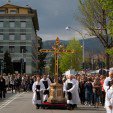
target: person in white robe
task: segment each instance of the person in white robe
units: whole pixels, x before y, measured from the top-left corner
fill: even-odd
[[[106,79],[104,81],[103,87],[106,93],[110,88],[110,82],[113,78],[113,70],[110,70],[109,73],[109,77],[106,77]]]
[[[113,80],[110,81],[111,87],[110,88],[106,93],[105,105],[106,111],[108,113],[113,113]]]
[[[40,75],[37,75],[36,81],[34,82],[32,87],[33,95],[32,102],[36,107],[36,109],[39,109],[40,105],[41,107],[42,101],[42,93],[44,89],[45,89],[43,84],[40,80]]]
[[[77,107],[77,104],[81,104],[80,103],[79,90],[79,82],[75,77],[75,75],[73,75],[73,80],[75,81],[76,89],[75,88],[76,96],[76,102],[75,106]]]
[[[47,75],[43,75],[43,79],[42,77],[41,81],[44,86],[45,90],[43,92],[43,102],[47,102],[48,99],[50,86],[51,82],[49,78],[48,79]]]
[[[75,107],[75,105],[80,104],[80,100],[78,90],[78,82],[73,78],[74,72],[73,74],[73,70],[70,70],[66,72],[66,75],[68,75],[67,79],[64,84],[63,88],[63,92],[64,91],[67,98],[66,97],[67,101],[67,105],[68,109],[74,109]]]

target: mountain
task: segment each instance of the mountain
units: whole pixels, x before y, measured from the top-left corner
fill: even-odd
[[[43,48],[46,49],[52,49],[52,47],[55,43],[55,40],[46,40],[48,41],[43,41]],[[60,39],[61,44],[66,45],[67,45],[69,41],[61,40]]]
[[[98,38],[89,38],[84,40],[85,44],[85,52],[89,52],[95,54],[97,54],[103,52],[105,50],[103,46]],[[48,41],[43,41],[43,48],[46,49],[51,49],[52,47],[53,44],[54,46],[55,40],[46,40]],[[61,43],[61,44],[66,45],[67,45],[69,41],[61,40],[60,39]],[[82,44],[83,40],[79,40],[82,46]]]

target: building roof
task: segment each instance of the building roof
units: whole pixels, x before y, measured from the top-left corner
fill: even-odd
[[[2,9],[7,8],[5,9],[12,8],[21,8],[19,9],[23,8],[21,9],[27,9],[29,13],[27,14],[7,14],[9,13],[4,14],[0,14],[1,15],[3,16],[6,15],[6,14],[11,16],[12,15],[17,16],[15,15],[19,16],[19,15],[23,16],[26,15],[24,16],[32,14],[33,15],[32,18],[33,23],[35,31],[38,30],[39,30],[39,26],[38,19],[37,10],[30,8],[32,7],[26,6],[26,7],[14,5],[9,3],[5,4],[1,6],[0,5],[0,9],[4,8]]]
[[[6,4],[5,4],[1,6],[0,7],[1,8],[12,7],[23,8],[27,8],[28,9],[30,7],[24,7],[15,5],[8,3]]]

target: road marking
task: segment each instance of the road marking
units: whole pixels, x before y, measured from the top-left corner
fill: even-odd
[[[0,106],[0,110],[7,106],[8,105],[12,102],[26,92],[22,92],[24,93],[18,94],[16,95],[9,100],[4,103],[1,105]]]

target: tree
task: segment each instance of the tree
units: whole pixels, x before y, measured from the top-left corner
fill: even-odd
[[[113,46],[111,49],[107,49],[106,52],[111,55],[113,55]]]
[[[38,50],[37,53],[38,59],[37,57],[38,63],[38,73],[42,75],[44,73],[45,67],[45,63],[46,65],[45,59],[47,55],[47,53],[42,53],[38,51],[43,48],[43,45],[42,38],[41,38],[38,36],[37,40],[36,38],[37,41],[36,46]]]
[[[99,0],[79,0],[80,6],[80,10],[82,15],[83,16],[79,18],[81,19],[79,19],[82,24],[87,28],[88,28],[90,34],[96,36],[101,42],[105,48],[106,49],[108,49],[113,47],[113,39],[110,34],[109,30],[108,25],[110,21],[110,19],[108,15],[107,16],[108,10],[104,9],[102,5]],[[109,63],[110,57],[108,53],[106,53],[106,66],[108,70],[109,67]]]
[[[108,28],[110,32],[110,33],[113,37],[113,0],[100,0],[98,1],[102,4],[103,8],[103,9],[107,10],[106,16],[107,15],[109,17],[109,21]]]
[[[52,78],[55,73],[55,57],[54,54],[50,61],[50,75],[52,75]],[[61,71],[59,67],[58,68],[58,74],[61,75]],[[59,63],[59,58],[58,61]]]
[[[66,48],[66,50],[74,50],[77,52],[75,53],[63,53],[61,56],[59,63],[59,67],[62,73],[63,72],[64,72],[69,69],[74,69],[78,71],[79,69],[80,71],[80,67],[82,60],[82,48],[79,42],[80,41],[78,41],[74,39],[72,39],[69,43]]]
[[[45,60],[47,53],[40,53],[38,56],[38,60],[39,60],[38,64],[39,72],[41,75],[43,74],[45,69],[43,68],[45,68],[45,64],[46,64]]]
[[[103,9],[108,10],[107,16],[108,15],[110,20],[109,21],[108,28],[110,32],[110,33],[113,37],[113,0],[99,0],[99,2],[103,5]],[[109,48],[111,49],[107,49],[107,54],[108,52],[111,56],[112,54],[111,55],[113,48]]]
[[[11,61],[11,57],[9,52],[7,50],[4,54],[4,73],[8,74],[9,73],[13,74],[14,73],[13,64]]]

